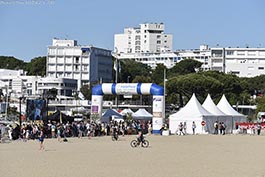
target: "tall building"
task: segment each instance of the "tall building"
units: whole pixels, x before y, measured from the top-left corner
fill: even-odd
[[[140,26],[139,27],[135,27],[125,28],[123,34],[115,34],[114,39],[114,44],[115,52],[118,53],[156,53],[172,51],[172,35],[170,34],[164,34],[165,25],[162,23],[143,23],[145,24],[140,24]]]
[[[106,49],[98,48],[91,46],[81,46],[77,44],[77,41],[73,40],[61,40],[54,38],[52,45],[48,47],[47,62],[47,71],[46,73],[48,77],[64,78],[75,79],[77,80],[77,91],[84,85],[88,85],[96,83],[100,81],[105,82],[112,82],[112,58],[111,51]]]

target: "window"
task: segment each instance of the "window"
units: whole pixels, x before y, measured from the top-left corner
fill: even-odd
[[[248,56],[255,56],[256,55],[256,51],[248,51]]]
[[[258,67],[258,70],[264,70],[264,67]]]
[[[240,72],[238,71],[231,71],[232,74],[240,74]]]
[[[135,40],[140,40],[140,35],[136,35],[135,38]]]
[[[234,51],[229,51],[231,50],[227,51],[227,55],[234,55]]]
[[[164,43],[167,43],[167,41],[164,41]]]
[[[79,63],[79,57],[75,57],[76,61],[76,63]]]
[[[237,54],[239,56],[244,56],[245,55],[245,51],[238,51]]]
[[[161,44],[161,41],[157,41],[157,44]]]
[[[161,35],[157,35],[157,39],[160,39],[161,37]]]
[[[249,66],[248,69],[249,70],[254,70],[254,67],[253,66]]]

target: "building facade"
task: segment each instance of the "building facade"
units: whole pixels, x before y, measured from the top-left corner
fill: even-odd
[[[253,77],[265,74],[265,48],[233,48],[227,47],[229,48],[211,48],[211,56],[209,62],[209,66],[211,70],[215,70],[220,71],[226,73],[231,73],[236,75],[240,77]]]
[[[61,78],[49,77],[46,77],[38,79],[38,83],[37,88],[38,86],[38,92],[41,97],[47,97],[47,91],[53,89],[53,88],[57,89],[57,98],[70,97],[72,97],[77,90],[77,80],[75,79]]]
[[[172,50],[172,35],[170,34],[164,34],[165,25],[162,23],[143,23],[145,24],[140,24],[140,26],[139,27],[135,27],[125,28],[123,34],[115,34],[114,39],[114,47],[116,51],[114,52],[119,53],[150,53],[171,52]]]
[[[60,78],[77,79],[77,91],[84,85],[88,85],[96,83],[100,81],[107,82],[111,82],[112,80],[112,63],[112,58],[111,51],[106,49],[97,48],[92,46],[83,46],[77,45],[77,41],[73,40],[67,40],[53,39],[53,45],[48,47],[47,64],[47,70],[46,74],[50,77]]]
[[[172,68],[176,63],[180,61],[181,58],[176,54],[172,52],[165,52],[161,53],[130,53],[124,54],[126,53],[115,54],[114,52],[113,56],[119,60],[126,59],[135,60],[133,61],[140,62],[149,66],[153,69],[155,69],[157,65],[158,64],[162,64],[166,66],[168,68]]]

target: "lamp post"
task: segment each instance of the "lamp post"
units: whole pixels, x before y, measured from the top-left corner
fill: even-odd
[[[6,108],[5,112],[6,116],[5,114],[5,120],[7,120],[8,114],[8,86],[6,86],[6,100],[5,107],[6,105],[5,110]]]
[[[118,50],[116,46],[115,48],[115,53],[113,55],[115,58],[115,66],[114,67],[116,68],[115,77],[115,82],[117,85],[118,81],[118,73],[119,67],[118,58],[118,54],[117,56]],[[116,95],[115,100],[115,104],[118,109],[118,95]]]
[[[166,80],[167,82],[166,75],[166,68],[164,68],[164,79],[163,77],[164,85],[164,100],[163,105],[164,109],[162,115],[163,113],[163,118],[165,121],[166,115],[165,111],[166,103]]]
[[[23,98],[21,95],[19,98],[19,124],[21,129],[21,121],[22,123],[21,116],[21,102]]]

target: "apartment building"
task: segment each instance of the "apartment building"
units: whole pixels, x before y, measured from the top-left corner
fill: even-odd
[[[62,78],[75,79],[77,80],[77,91],[84,85],[88,85],[98,83],[99,81],[106,82],[111,82],[112,80],[112,63],[112,58],[111,51],[106,49],[99,48],[91,46],[84,46],[78,45],[76,40],[62,40],[54,38],[52,45],[48,47],[47,62],[47,73],[46,71],[48,77]]]
[[[114,39],[114,45],[115,53],[155,53],[168,52],[172,51],[172,35],[170,34],[166,34],[164,33],[165,25],[162,23],[145,23],[139,25],[141,26],[137,27],[129,27],[124,29],[124,33],[122,34],[115,34]]]
[[[209,66],[211,70],[215,70],[220,71],[226,73],[231,73],[236,75],[240,77],[254,77],[260,75],[265,74],[265,48],[233,48],[227,47],[225,48],[211,48],[211,56],[209,62]]]

